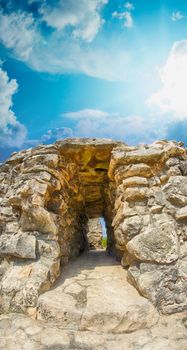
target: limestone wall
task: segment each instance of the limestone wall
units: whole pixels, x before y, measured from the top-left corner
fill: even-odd
[[[121,251],[122,265],[129,268],[128,273],[128,281],[134,285],[142,295],[148,298],[164,313],[171,313],[187,308],[187,196],[187,161],[185,149],[175,142],[159,141],[151,145],[141,146],[137,148],[124,146],[113,150],[109,171],[110,179],[116,183],[115,213],[113,221],[114,233],[117,248]]]
[[[60,266],[67,262],[70,258],[74,258],[84,250],[87,241],[86,232],[88,217],[105,216],[108,238],[108,251],[121,258],[122,265],[128,268],[128,279],[139,291],[143,295],[151,300],[157,308],[166,313],[171,313],[187,308],[187,175],[187,162],[186,151],[182,145],[174,142],[160,141],[148,146],[132,147],[109,140],[85,139],[71,139],[48,146],[43,146],[13,154],[8,161],[0,166],[0,303],[2,312],[15,311],[26,311],[30,314],[35,312],[39,294],[49,289],[60,274]]]
[[[0,241],[1,271],[1,303],[4,311],[12,310],[17,311],[32,310],[36,305],[39,294],[50,288],[50,287],[59,275],[60,271],[60,259],[63,264],[68,261],[69,257],[77,255],[84,245],[82,231],[80,224],[84,226],[84,222],[79,219],[80,211],[77,205],[75,209],[71,199],[75,191],[74,184],[72,184],[73,170],[68,167],[63,161],[56,146],[42,146],[34,149],[18,153],[14,155],[0,168],[1,184],[0,223],[1,230]]]
[[[0,190],[1,195],[0,204],[0,302],[2,311],[26,311],[30,313],[34,312],[39,294],[50,288],[60,273],[60,264],[67,263],[70,258],[74,258],[83,251],[87,243],[87,222],[88,216],[100,216],[103,210],[105,185],[108,180],[107,175],[111,151],[116,143],[107,140],[102,142],[91,140],[91,146],[88,141],[70,140],[63,142],[59,142],[54,145],[37,147],[29,150],[13,154],[7,162],[0,167],[0,177],[1,181]]]

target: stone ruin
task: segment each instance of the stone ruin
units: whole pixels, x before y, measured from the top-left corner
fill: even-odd
[[[91,250],[97,250],[102,249],[102,226],[99,219],[100,218],[89,218],[87,224],[87,233],[88,249]]]
[[[129,146],[124,143],[106,139],[67,139],[48,146],[43,145],[13,154],[0,168],[0,309],[2,313],[13,312],[24,312],[31,316],[36,313],[39,295],[50,289],[68,260],[77,256],[88,247],[89,241],[87,223],[96,220],[101,216],[105,219],[107,231],[107,252],[121,261],[122,266],[128,269],[128,280],[142,295],[150,300],[160,312],[167,314],[178,312],[187,309],[187,158],[183,144],[172,141],[158,141],[150,145]]]

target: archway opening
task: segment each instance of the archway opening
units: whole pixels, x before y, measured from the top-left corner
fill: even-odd
[[[110,141],[102,140],[102,143],[99,143],[95,140],[86,140],[81,142],[74,140],[69,143],[63,143],[63,147],[60,145],[60,151],[62,162],[65,166],[67,170],[68,176],[67,206],[68,208],[67,212],[61,221],[62,223],[62,239],[60,239],[61,254],[61,260],[62,264],[71,258],[74,258],[84,251],[90,249],[103,249],[114,256],[116,256],[114,234],[112,224],[114,206],[115,188],[115,184],[111,182],[108,176],[108,172],[111,156],[112,148],[117,145]],[[64,240],[64,231],[68,232]],[[63,192],[65,187],[62,188]]]
[[[102,230],[102,247],[103,249],[107,249],[107,230],[105,220],[102,216],[100,219],[99,218],[101,224]]]

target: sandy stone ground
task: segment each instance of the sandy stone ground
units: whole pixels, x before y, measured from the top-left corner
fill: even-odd
[[[106,255],[105,251],[88,251],[74,261],[69,263],[63,268],[61,276],[51,290],[43,294],[39,298],[37,310],[37,320],[22,314],[0,315],[0,350],[71,350],[75,349],[94,350],[187,350],[187,312],[180,313],[169,316],[160,316],[148,300],[139,295],[135,288],[126,281],[126,271],[113,258]]]

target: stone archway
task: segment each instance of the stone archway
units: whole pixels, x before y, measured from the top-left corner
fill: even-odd
[[[68,139],[49,146],[41,146],[14,154],[0,168],[1,183],[0,222],[0,262],[1,282],[0,297],[2,311],[27,311],[30,315],[35,310],[39,295],[50,288],[60,273],[60,266],[79,254],[85,247],[86,224],[89,217],[105,216],[108,238],[108,251],[122,260],[122,265],[128,268],[128,281],[136,287],[141,294],[151,300],[158,309],[165,313],[170,313],[187,309],[186,301],[187,281],[186,269],[187,259],[187,233],[186,229],[187,213],[187,202],[186,151],[181,144],[174,142],[160,141],[148,146],[132,147],[111,140],[95,139]]]
[[[72,183],[73,191],[70,196],[71,198],[71,208],[74,208],[76,213],[79,213],[79,216],[84,224],[90,219],[97,218],[103,216],[105,219],[107,227],[108,245],[107,250],[111,253],[115,251],[115,245],[112,224],[112,213],[113,207],[112,198],[110,198],[111,188],[109,191],[110,181],[108,177],[108,171],[110,163],[112,149],[119,144],[121,144],[110,140],[87,139],[83,140],[77,139],[79,140],[72,140],[70,145],[68,141],[63,143],[63,147],[61,147],[60,155],[64,160],[67,166],[74,167],[74,173],[72,177]],[[113,192],[114,188],[112,188]]]

